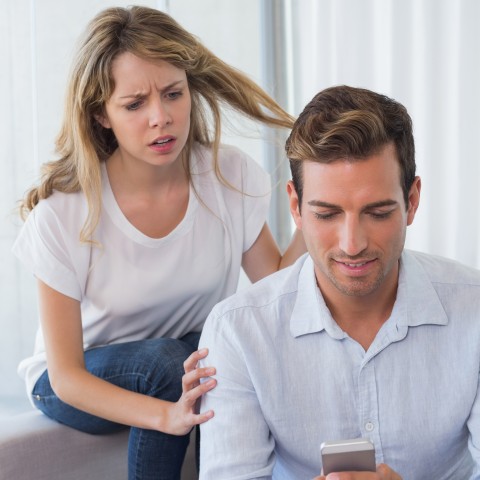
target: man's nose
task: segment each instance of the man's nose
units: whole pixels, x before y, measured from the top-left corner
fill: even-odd
[[[366,231],[359,218],[351,216],[353,217],[347,217],[341,228],[339,239],[339,246],[342,251],[348,255],[353,257],[359,254],[367,248],[368,244],[368,239]]]

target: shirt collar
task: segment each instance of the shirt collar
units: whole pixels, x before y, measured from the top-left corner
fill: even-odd
[[[447,325],[448,317],[426,272],[417,260],[412,252],[405,250],[402,254],[400,262],[399,282],[396,301],[388,323],[394,323],[399,326],[416,326],[427,324]],[[290,322],[290,328],[292,335],[296,337],[326,330],[331,337],[339,339],[346,336],[333,319],[317,285],[314,270],[314,263],[308,254],[299,273],[297,295]]]
[[[316,283],[313,260],[308,254],[299,273],[297,296],[291,317],[290,328],[291,332],[294,337],[312,333],[319,332],[325,329],[335,338],[343,338],[345,335],[333,319]]]
[[[433,285],[427,273],[415,256],[413,252],[405,250],[402,255],[400,264],[399,287],[397,297],[397,302],[401,301],[406,304],[405,314],[397,320],[399,325],[416,326],[427,324],[445,325],[448,324],[448,318],[443,306]]]

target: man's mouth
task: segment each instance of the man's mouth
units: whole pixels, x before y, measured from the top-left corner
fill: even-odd
[[[368,261],[364,261],[366,262],[358,263],[354,263],[340,262],[338,263],[342,263],[347,266],[353,268],[360,268],[370,262]]]
[[[371,259],[365,259],[354,261],[347,261],[343,259],[333,259],[338,266],[342,268],[347,269],[351,272],[355,272],[356,271],[360,272],[368,270],[374,263],[378,259],[373,258]]]

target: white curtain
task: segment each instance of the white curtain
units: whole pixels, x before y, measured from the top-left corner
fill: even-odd
[[[293,89],[295,115],[320,90],[331,85],[344,84],[367,88],[389,95],[404,104],[412,115],[416,144],[418,172],[423,182],[422,197],[419,212],[407,235],[407,247],[453,258],[480,268],[480,156],[478,146],[480,132],[480,2],[476,0],[289,0],[286,4],[291,13],[294,85]]]

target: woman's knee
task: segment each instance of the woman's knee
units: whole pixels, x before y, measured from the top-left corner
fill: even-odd
[[[184,373],[184,363],[190,354],[194,351],[193,347],[179,340],[171,339],[161,339],[161,342],[153,342],[150,346],[150,352],[148,364],[146,366],[146,380],[150,385],[150,391],[146,394],[167,400],[174,401],[178,400],[182,392],[182,377]]]
[[[114,345],[88,351],[85,356],[87,368],[94,374],[110,382],[127,389],[166,400],[175,401],[179,398],[182,392],[181,380],[184,372],[183,364],[186,359],[194,350],[193,346],[179,340],[167,338],[159,338]]]

